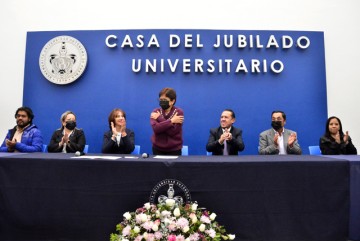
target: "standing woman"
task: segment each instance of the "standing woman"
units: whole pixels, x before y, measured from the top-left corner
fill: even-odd
[[[134,150],[135,146],[135,136],[134,132],[126,127],[126,113],[122,110],[117,108],[117,109],[112,110],[108,118],[108,121],[110,130],[104,133],[103,143],[102,150],[103,153],[124,154],[130,154]]]
[[[159,94],[159,103],[160,107],[153,110],[150,117],[150,123],[153,130],[153,134],[151,138],[152,144],[152,150],[154,155],[181,155],[181,151],[183,143],[182,130],[182,126],[184,119],[184,115],[183,110],[179,108],[174,106],[176,102],[176,93],[174,89],[170,88],[163,88]]]
[[[323,155],[357,155],[357,150],[353,144],[347,130],[345,134],[344,134],[342,129],[342,125],[340,119],[334,116],[332,116],[327,120],[326,124],[325,133],[320,139],[320,148]]]
[[[61,124],[61,128],[57,129],[53,134],[51,138],[50,143],[48,146],[48,152],[57,152],[70,153],[74,153],[78,151],[83,152],[86,142],[84,131],[82,129],[76,128],[76,118],[75,114],[71,111],[65,111],[61,116],[60,120]]]

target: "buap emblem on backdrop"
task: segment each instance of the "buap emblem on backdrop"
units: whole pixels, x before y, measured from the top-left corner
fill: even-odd
[[[73,82],[79,78],[82,75],[86,68],[87,62],[87,53],[85,48],[80,41],[72,37],[68,36],[58,36],[48,41],[41,51],[39,61],[40,69],[45,78],[51,82],[55,84],[65,85]]]

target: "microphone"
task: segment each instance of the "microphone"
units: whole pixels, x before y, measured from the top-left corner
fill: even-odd
[[[86,154],[84,152],[76,151],[75,154],[75,156],[82,156]]]
[[[142,156],[142,158],[148,158],[149,156],[149,154],[147,153],[143,153]]]

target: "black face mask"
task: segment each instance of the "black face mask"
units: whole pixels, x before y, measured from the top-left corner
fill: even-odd
[[[160,107],[164,110],[168,109],[170,107],[169,102],[168,100],[160,100],[159,103]]]
[[[271,124],[272,127],[277,131],[281,129],[282,127],[282,122],[280,121],[272,121]]]
[[[71,130],[75,129],[76,125],[76,122],[74,121],[67,121],[65,127],[70,130]]]

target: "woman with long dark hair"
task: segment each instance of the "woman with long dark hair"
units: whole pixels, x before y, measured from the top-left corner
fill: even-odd
[[[333,116],[328,118],[325,129],[325,133],[320,139],[320,143],[319,143],[322,155],[357,155],[357,150],[353,144],[347,130],[344,135],[341,122],[338,117]]]

